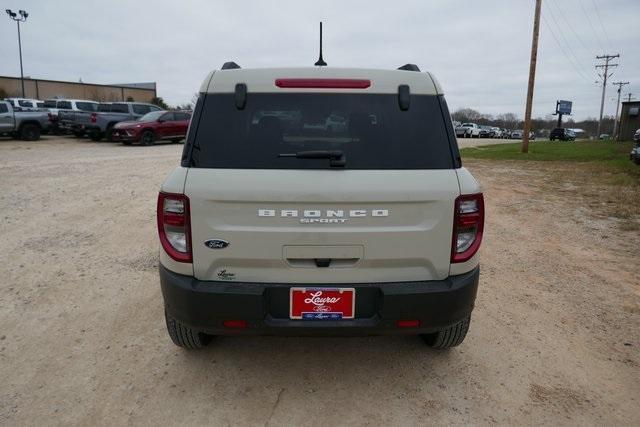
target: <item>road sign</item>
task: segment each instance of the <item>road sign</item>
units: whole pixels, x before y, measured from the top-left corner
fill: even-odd
[[[557,102],[556,109],[556,113],[559,114],[571,114],[572,106],[572,101],[560,100],[558,101]]]

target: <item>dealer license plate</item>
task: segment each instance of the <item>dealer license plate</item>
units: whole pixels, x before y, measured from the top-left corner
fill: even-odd
[[[355,288],[318,288],[292,287],[290,290],[290,319],[313,320],[332,320],[353,319],[355,312]]]

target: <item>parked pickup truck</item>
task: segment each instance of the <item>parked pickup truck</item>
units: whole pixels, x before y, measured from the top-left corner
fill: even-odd
[[[109,141],[112,141],[112,131],[116,123],[127,121],[133,121],[152,111],[161,111],[160,107],[151,104],[132,102],[116,102],[112,103],[103,103],[99,104],[97,112],[86,113],[78,112],[75,117],[75,124],[82,127],[89,135],[93,141],[99,141],[104,138]]]
[[[46,112],[32,111],[15,111],[11,103],[6,101],[0,101],[0,135],[8,134],[14,137],[18,137],[24,140],[38,140],[42,132],[48,130],[50,125],[49,114]]]
[[[97,111],[98,102],[88,100],[72,99],[49,99],[44,102],[44,106],[51,114],[53,133],[58,134],[64,133],[68,131],[73,131],[75,128],[73,121],[73,117],[68,115],[81,111],[92,112]]]
[[[463,123],[460,127],[456,128],[455,131],[457,137],[462,137],[466,138],[468,137],[472,138],[476,138],[480,137],[480,128],[478,124],[472,123]]]
[[[78,115],[95,112],[98,111],[99,102],[90,101],[70,100],[68,101],[58,101],[59,106],[57,110],[57,124],[59,129],[64,132],[71,132],[77,137],[82,137],[85,133],[84,127],[77,122]]]

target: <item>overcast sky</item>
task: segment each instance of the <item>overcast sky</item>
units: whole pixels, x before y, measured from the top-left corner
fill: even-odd
[[[28,21],[21,27],[25,75],[37,78],[104,83],[156,81],[159,95],[171,104],[189,102],[207,73],[232,59],[244,67],[311,66],[317,58],[318,22],[323,19],[325,32],[325,59],[331,67],[352,67],[395,68],[410,61],[434,73],[443,85],[451,111],[466,106],[492,115],[511,111],[523,117],[535,0],[331,1],[217,1],[85,0],[81,1],[45,0],[2,0],[2,8],[24,9],[29,12]],[[640,0],[543,0],[542,19],[533,115],[540,118],[554,111],[556,99],[573,100],[575,119],[598,116],[601,91],[595,69],[596,54],[621,53],[620,66],[614,70],[613,81],[631,81],[622,93],[632,92],[640,97]],[[4,13],[0,25],[0,75],[19,76],[19,68],[16,25]],[[615,88],[609,85],[605,102],[605,114],[615,114]]]

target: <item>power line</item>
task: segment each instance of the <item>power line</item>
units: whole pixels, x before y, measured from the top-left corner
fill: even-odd
[[[551,0],[551,3],[553,3],[558,11],[561,17],[567,25],[567,26],[571,31],[575,37],[580,43],[585,50],[590,51],[592,51],[591,50],[575,30],[572,25],[570,21],[566,17],[564,13],[561,8],[555,0]]]
[[[585,75],[580,68],[578,64],[577,66],[572,59],[568,54],[559,40],[554,31],[549,23],[546,19],[543,14],[542,19],[553,38],[567,60],[571,65],[580,77],[589,83],[593,81],[585,76]]]
[[[605,50],[604,46],[595,30],[595,29],[592,23],[582,2],[582,1],[578,0],[578,1],[583,12],[592,31],[592,33],[597,42],[602,50]]]
[[[554,15],[551,9],[547,6],[547,11],[549,15],[553,21],[560,37],[565,43],[567,49],[574,59],[580,70],[582,71],[582,66],[581,68],[580,60],[575,53],[567,39],[562,32],[562,28],[559,24]],[[546,25],[549,26],[548,20]]]
[[[596,0],[591,0],[593,4],[595,12],[601,27],[606,40],[609,45],[609,47],[613,49],[613,46],[607,32],[600,15],[599,10],[595,1]]]

